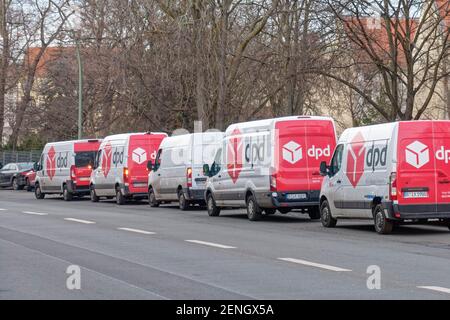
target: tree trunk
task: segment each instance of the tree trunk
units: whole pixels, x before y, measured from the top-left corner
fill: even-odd
[[[0,5],[0,26],[1,30],[0,35],[3,40],[3,46],[1,55],[0,72],[0,150],[2,150],[3,142],[4,126],[5,122],[4,119],[5,109],[6,87],[6,81],[8,72],[9,58],[9,37],[7,27],[6,13],[7,9],[6,2],[5,0],[1,0]]]

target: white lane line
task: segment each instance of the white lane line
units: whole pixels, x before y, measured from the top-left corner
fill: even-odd
[[[352,270],[323,264],[298,259],[290,258],[278,258],[278,260],[287,261],[285,262],[290,262],[303,265],[308,266],[319,268],[331,271],[340,272],[351,272]]]
[[[36,212],[30,211],[23,211],[22,213],[30,215],[45,216],[46,216],[49,214],[47,213]]]
[[[450,289],[448,288],[441,287],[437,286],[418,286],[417,288],[429,290],[436,291],[438,292],[450,294]]]
[[[122,228],[116,228],[119,230],[131,232],[136,233],[148,235],[152,235],[156,233],[154,232],[153,232],[142,230],[130,228],[126,228],[124,227]]]
[[[0,208],[0,211],[6,211],[7,209]]]
[[[96,222],[85,220],[78,219],[72,218],[64,218],[64,220],[69,221],[85,224],[95,224]]]
[[[184,240],[187,242],[204,245],[214,247],[225,249],[235,249],[236,247],[225,245],[214,243],[197,240]]]

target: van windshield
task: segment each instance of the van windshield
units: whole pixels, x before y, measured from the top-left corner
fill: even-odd
[[[93,166],[95,161],[96,153],[98,152],[94,151],[82,151],[84,152],[79,152],[75,153],[75,166],[78,168],[90,166]]]

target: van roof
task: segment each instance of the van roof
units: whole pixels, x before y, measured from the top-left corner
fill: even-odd
[[[359,131],[366,140],[379,140],[390,139],[393,135],[395,130],[397,130],[399,123],[404,123],[415,122],[413,123],[422,122],[426,122],[449,121],[447,120],[417,120],[413,121],[401,121],[372,125],[359,127],[349,128],[345,130],[340,136],[339,143],[344,143],[350,141]]]
[[[273,126],[276,122],[282,121],[301,120],[320,120],[331,121],[334,123],[333,119],[330,117],[318,116],[314,116],[301,115],[297,116],[291,116],[283,117],[268,119],[258,120],[246,122],[236,123],[229,126],[226,131],[228,132],[235,129],[237,127],[269,127]]]
[[[224,136],[224,132],[205,132],[203,133],[193,133],[189,134],[177,135],[165,138],[161,144],[161,148],[166,148],[176,146],[185,146],[190,145],[193,138],[201,137],[206,138],[204,137],[211,138],[204,141],[204,144],[209,144],[215,141],[211,140],[220,141]]]
[[[70,140],[66,141],[50,142],[45,145],[47,146],[53,146],[69,144],[81,143],[98,142],[102,142],[102,139],[83,139],[79,140]]]
[[[136,133],[124,133],[120,134],[110,135],[104,138],[104,140],[122,140],[126,139],[131,136],[144,135],[163,135],[167,136],[167,134],[162,132],[140,132]]]

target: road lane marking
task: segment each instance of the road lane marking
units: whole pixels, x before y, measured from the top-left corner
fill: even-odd
[[[448,288],[441,287],[437,286],[418,286],[417,288],[429,290],[436,291],[438,292],[450,294],[450,289]]]
[[[96,222],[85,220],[78,219],[72,218],[64,218],[64,220],[69,221],[85,224],[95,224]]]
[[[184,240],[187,242],[198,244],[215,247],[225,249],[235,249],[236,247],[225,245],[214,243],[197,240]]]
[[[329,265],[322,264],[304,260],[291,258],[278,258],[278,260],[287,261],[285,262],[290,262],[303,265],[308,266],[319,268],[331,271],[340,272],[351,272],[352,270],[333,266]]]
[[[0,211],[6,211],[7,209],[0,208]]]
[[[47,213],[36,212],[28,211],[23,211],[22,213],[30,215],[45,216],[46,216],[49,214]]]
[[[131,232],[142,234],[148,235],[152,235],[156,233],[154,232],[153,232],[142,230],[130,228],[125,228],[126,227],[122,228],[118,228],[118,230],[126,231]]]

